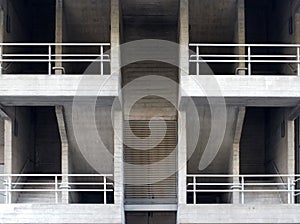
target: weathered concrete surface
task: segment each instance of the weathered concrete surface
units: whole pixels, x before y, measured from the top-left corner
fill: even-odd
[[[107,223],[121,224],[121,207],[114,205],[104,205],[80,204],[59,205],[57,204],[49,205],[35,204],[37,205],[29,204],[11,204],[9,205],[0,205],[0,223],[36,223],[40,224],[45,223],[56,223],[63,224],[68,223],[72,224],[77,223],[86,223],[109,224]]]
[[[62,76],[58,75],[49,76],[45,75],[4,75],[0,77],[0,100],[1,104],[6,105],[56,105],[62,102],[70,102],[76,96],[97,96],[102,98],[97,103],[111,103],[114,97],[118,96],[118,76],[114,75],[113,76],[83,75],[66,75]]]
[[[217,75],[215,76],[205,75],[199,76],[181,76],[181,105],[185,102],[182,100],[186,97],[191,97],[195,99],[195,101],[201,105],[203,99],[207,97],[224,97],[227,104],[231,105],[254,106],[297,106],[300,102],[300,77],[294,76],[235,76]]]
[[[180,205],[178,209],[178,214],[179,220],[178,224],[182,224],[209,223],[299,223],[300,219],[300,212],[299,214],[300,205],[231,205]]]

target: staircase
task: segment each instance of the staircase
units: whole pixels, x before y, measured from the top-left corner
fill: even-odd
[[[41,178],[34,177],[26,180],[26,185],[21,186],[25,191],[24,191],[20,192],[17,199],[17,203],[38,204],[55,204],[55,192],[53,191],[26,191],[27,190],[51,190],[55,189],[54,181],[53,179],[41,177]]]
[[[283,202],[281,197],[280,192],[245,192],[245,196],[244,200],[245,204],[282,204]],[[275,191],[280,189],[279,186],[245,186],[245,190],[255,190],[253,191],[262,190],[273,190]],[[268,180],[259,180],[247,181],[246,184],[255,183],[276,183],[276,181],[272,179]]]

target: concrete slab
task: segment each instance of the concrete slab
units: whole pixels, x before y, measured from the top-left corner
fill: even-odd
[[[209,75],[193,76],[185,76],[181,76],[181,105],[184,105],[184,99],[190,97],[194,99],[196,103],[200,105],[207,102],[206,97],[220,97],[225,99],[227,105],[246,106],[276,106],[293,107],[300,104],[300,77],[296,76],[245,76],[223,75],[219,75],[213,76]]]

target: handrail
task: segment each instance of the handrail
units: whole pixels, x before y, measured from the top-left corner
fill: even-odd
[[[54,73],[58,67],[62,70],[66,71],[65,66],[69,68],[74,64],[79,62],[84,63],[99,63],[99,71],[96,73],[102,75],[107,75],[109,72],[105,68],[105,64],[110,62],[110,57],[109,53],[107,53],[110,47],[110,43],[0,43],[0,75],[5,71],[7,71],[11,64],[19,63],[16,67],[21,66],[20,63],[38,63],[44,65],[43,72],[41,73],[50,75]],[[67,53],[60,49],[58,53],[56,47],[67,48]],[[82,52],[82,49],[84,49],[84,53],[76,53],[77,51]],[[9,63],[9,66],[3,66],[4,63]],[[39,53],[34,53],[34,50],[38,50]],[[30,52],[27,51],[30,46]],[[47,65],[48,70],[45,70]],[[88,47],[85,49],[82,47]],[[22,74],[19,71],[18,74]],[[21,71],[26,73],[26,71]],[[109,66],[106,67],[109,69]]]
[[[291,64],[297,65],[296,71],[298,76],[300,76],[300,44],[221,44],[199,43],[193,43],[189,44],[191,50],[189,61],[192,65],[196,65],[195,69],[196,73],[191,75],[200,75],[200,63],[217,63],[228,64],[243,63],[243,70],[247,70],[248,75],[252,75],[257,68],[253,68],[253,64],[259,64],[278,65],[276,64],[291,66]],[[241,54],[233,53],[236,51],[232,51],[232,53],[224,52],[224,48],[238,48],[244,47],[246,50],[245,54]],[[201,49],[206,49],[208,48],[217,48],[218,53],[201,53]],[[262,54],[254,52],[254,50],[267,48],[267,53]],[[269,49],[279,49],[281,53],[269,53]],[[286,49],[293,50],[293,52],[283,53],[281,49]],[[236,69],[241,67],[233,65],[235,66],[231,68],[237,73]],[[293,74],[288,75],[295,75],[293,70]]]
[[[266,192],[283,193],[287,194],[288,204],[294,204],[294,196],[299,193],[300,193],[300,189],[295,189],[293,181],[295,179],[300,180],[300,174],[291,175],[287,174],[271,174],[263,175],[265,174],[253,175],[249,174],[245,175],[223,174],[213,174],[195,175],[187,174],[187,193],[191,193],[193,200],[193,204],[197,204],[197,194],[202,193],[229,193],[238,192],[240,195],[241,203],[244,204],[245,202],[245,193],[261,193]],[[281,178],[286,177],[288,182],[279,183],[274,180],[274,182],[263,182],[264,178]],[[239,184],[229,179],[233,177],[238,177],[240,180]],[[254,189],[245,188],[248,186],[258,187]],[[227,182],[223,179],[226,178],[231,181]],[[275,189],[280,186],[284,186],[284,188]],[[261,179],[263,181],[257,181],[257,178]],[[221,177],[223,181],[218,181]],[[250,180],[252,182],[246,182]]]
[[[107,204],[107,192],[114,192],[113,174],[0,174],[0,177],[4,177],[5,181],[4,181],[6,188],[4,189],[0,189],[0,193],[4,192],[3,193],[6,198],[6,203],[8,204],[12,203],[12,193],[33,192],[49,192],[55,194],[55,203],[59,203],[59,194],[65,193],[76,192],[103,192],[104,196],[104,200],[103,204]],[[11,180],[17,176],[17,179],[25,177],[32,178],[32,177],[49,178],[49,182],[42,182],[38,180],[35,180],[31,182],[14,182]],[[73,181],[66,183],[63,181],[63,177],[73,177]],[[26,188],[15,188],[11,186],[26,186]],[[76,178],[85,178],[82,180],[76,181]],[[94,179],[87,180],[86,177],[91,178],[98,178]],[[43,188],[46,186],[48,188]]]

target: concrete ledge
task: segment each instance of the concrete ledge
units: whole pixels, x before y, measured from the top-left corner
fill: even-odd
[[[236,205],[231,205],[179,205],[178,210],[178,218],[180,224],[208,223],[300,223],[300,212],[299,214],[300,205]]]
[[[102,97],[104,101],[112,101],[110,99],[118,96],[119,77],[116,75],[107,75],[103,76],[97,75],[23,75],[2,75],[0,78],[0,103],[6,105],[12,104],[15,105],[39,105],[56,104],[59,102],[69,102],[73,100],[74,96],[82,96],[86,97],[95,96]]]
[[[180,92],[181,100],[188,97],[192,97],[197,103],[201,104],[206,97],[224,97],[227,104],[242,106],[294,106],[300,104],[300,77],[296,76],[251,76],[215,75],[187,76],[181,76],[181,88]]]
[[[67,223],[91,223],[106,224],[110,223],[121,224],[122,222],[121,213],[121,206],[111,205],[87,204],[52,205],[34,204],[17,204],[5,205],[1,204],[0,207],[0,223]]]

